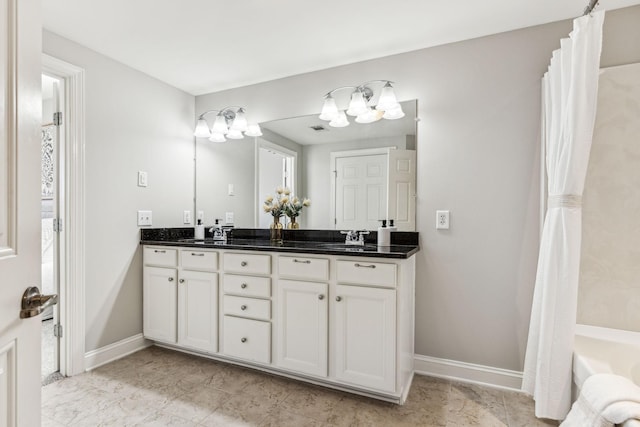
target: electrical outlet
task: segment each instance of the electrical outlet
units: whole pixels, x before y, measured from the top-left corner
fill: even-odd
[[[450,212],[447,210],[438,210],[440,211],[436,211],[436,229],[445,229],[443,230],[449,229],[450,225]]]
[[[138,186],[141,187],[147,187],[148,183],[148,176],[146,171],[138,171]]]
[[[226,212],[225,215],[225,223],[228,224],[233,224],[234,222],[234,212]]]
[[[146,210],[139,210],[138,213],[138,226],[151,226],[152,224],[152,211]]]
[[[187,210],[186,209],[183,213],[183,224],[191,224],[191,211]]]

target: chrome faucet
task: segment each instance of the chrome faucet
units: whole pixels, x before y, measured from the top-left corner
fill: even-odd
[[[364,230],[360,231],[354,230],[348,231],[341,231],[341,234],[345,234],[345,245],[349,245],[364,246],[364,236],[369,234],[371,232]]]

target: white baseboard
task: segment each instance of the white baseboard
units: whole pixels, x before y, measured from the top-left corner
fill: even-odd
[[[414,360],[414,368],[416,374],[431,376],[463,382],[477,384],[520,392],[523,376],[522,372],[457,361],[426,356],[416,354]]]
[[[141,333],[130,337],[92,351],[85,353],[84,362],[85,371],[89,371],[105,364],[116,360],[152,345],[152,342],[145,339]]]

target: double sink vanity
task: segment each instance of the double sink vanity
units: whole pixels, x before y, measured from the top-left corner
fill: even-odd
[[[234,229],[226,241],[195,240],[191,228],[143,229],[141,239],[143,247],[144,336],[159,345],[334,388],[401,404],[406,399],[413,375],[415,256],[419,249],[417,232],[394,233],[391,246],[377,247],[374,232],[363,245],[347,245],[339,231],[301,230],[285,230],[283,244],[271,244],[267,229]]]

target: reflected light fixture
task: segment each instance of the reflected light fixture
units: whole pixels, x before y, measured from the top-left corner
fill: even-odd
[[[262,132],[258,124],[249,124],[245,116],[245,109],[242,107],[233,106],[227,107],[220,110],[209,110],[201,114],[198,118],[194,133],[195,138],[207,138],[213,142],[224,142],[228,139],[243,139],[245,136],[252,137],[262,136]],[[211,113],[217,113],[212,127],[210,129],[205,117],[205,116]]]
[[[373,80],[361,84],[357,86],[345,86],[334,89],[326,94],[322,110],[319,119],[329,121],[329,125],[333,127],[344,127],[350,124],[347,118],[347,115],[356,117],[355,122],[363,124],[372,123],[381,119],[395,120],[404,117],[404,113],[394,93],[391,81],[385,80]],[[349,104],[346,110],[338,108],[336,101],[333,96],[335,92],[344,90],[347,89],[352,90]],[[370,86],[373,84],[383,84],[382,88],[376,101],[373,90]]]

